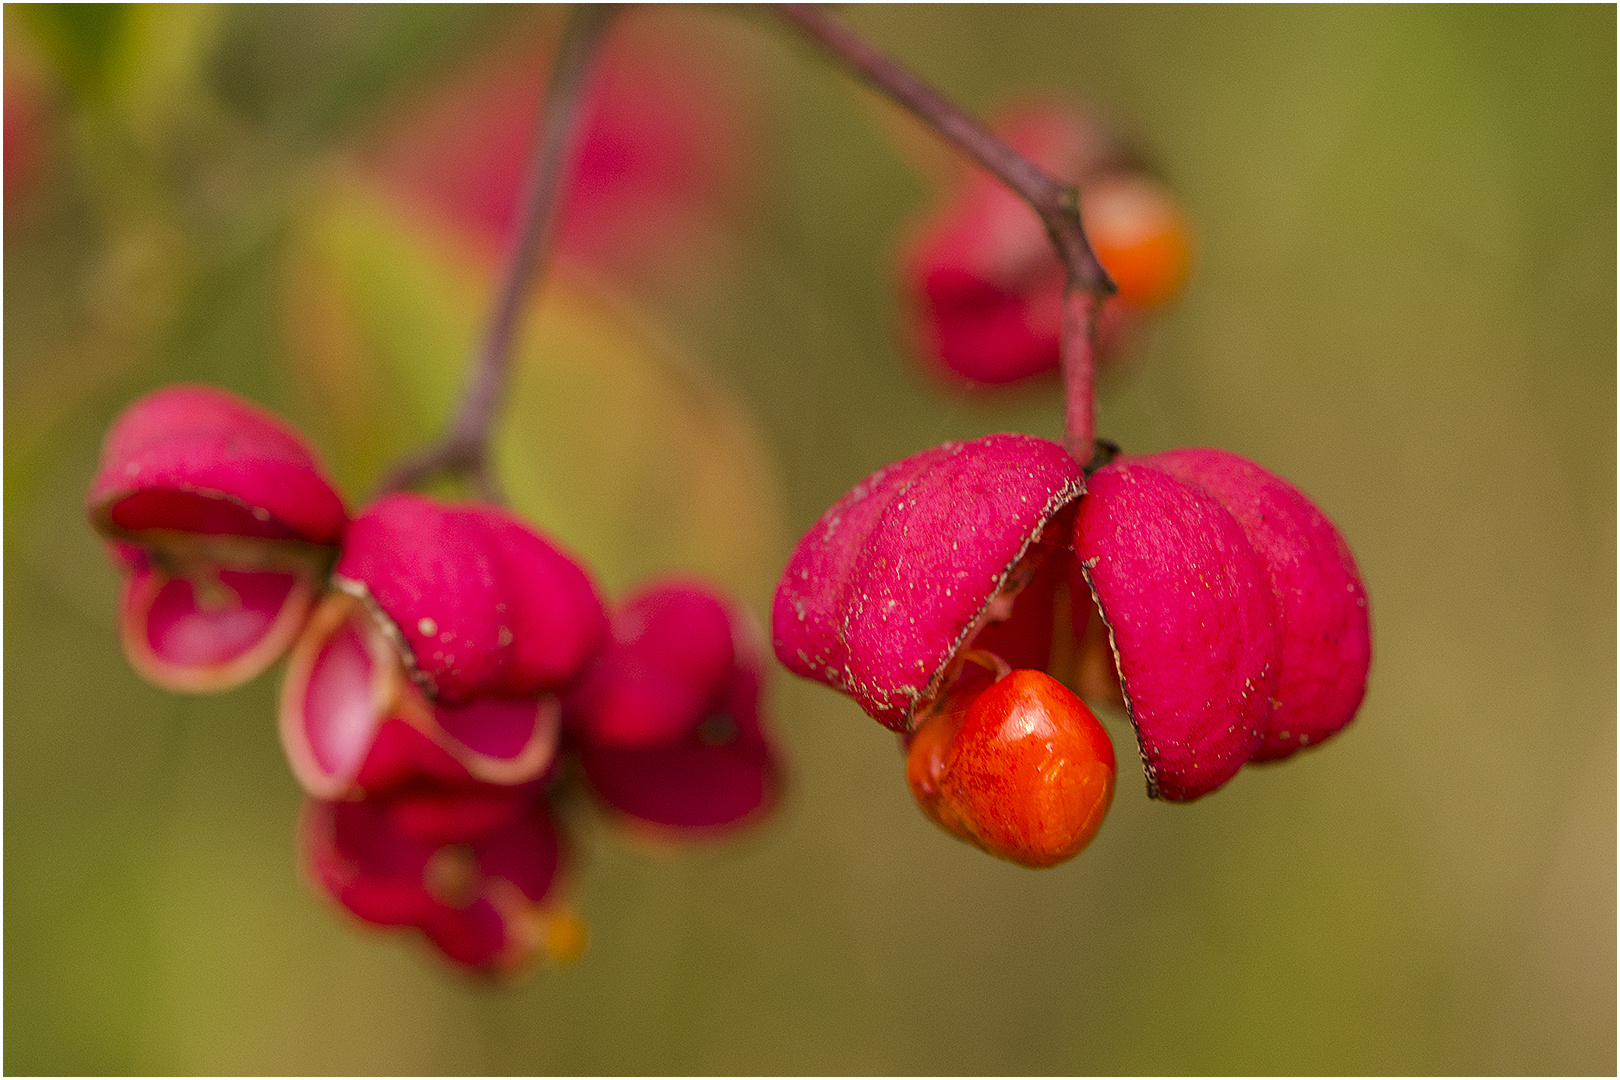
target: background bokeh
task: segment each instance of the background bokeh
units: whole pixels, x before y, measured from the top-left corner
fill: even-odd
[[[489,288],[490,253],[405,228],[363,190],[353,163],[403,109],[515,36],[551,40],[558,11],[437,7],[5,8],[5,1071],[34,1072],[1321,1072],[1613,1072],[1616,1066],[1616,18],[1614,8],[860,7],[848,19],[977,112],[1050,90],[1097,102],[1136,140],[1182,198],[1197,231],[1197,267],[1182,300],[1145,331],[1101,393],[1101,430],[1134,451],[1219,444],[1294,480],[1334,518],[1357,554],[1373,604],[1375,667],[1359,721],[1331,744],[1184,807],[1145,799],[1121,719],[1107,718],[1126,765],[1111,819],[1082,858],[1036,873],[989,859],[930,826],[913,808],[893,739],[844,698],[776,672],[768,691],[793,782],[777,815],[736,842],[686,851],[653,849],[590,818],[578,822],[578,905],[593,933],[583,960],[506,988],[467,979],[406,938],[360,932],[301,882],[291,833],[300,795],[275,740],[273,677],[216,698],[181,698],[143,684],[124,663],[115,634],[116,579],[81,515],[102,431],[124,403],[159,383],[205,378],[254,397],[306,427],[353,499],[392,452],[431,432],[454,390]],[[891,267],[900,236],[933,199],[947,158],[761,10],[632,9],[614,33],[702,53],[746,104],[746,181],[692,242],[557,268],[533,322],[500,451],[517,504],[582,551],[614,591],[655,569],[686,568],[721,579],[761,615],[792,541],[838,495],[876,466],[942,440],[1000,430],[1059,434],[1054,384],[971,400],[932,382],[908,355]]]

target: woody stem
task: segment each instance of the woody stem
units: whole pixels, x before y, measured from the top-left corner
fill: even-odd
[[[524,189],[521,227],[506,266],[497,300],[455,414],[443,436],[392,466],[373,494],[406,489],[443,472],[464,472],[484,499],[501,501],[488,456],[491,437],[508,382],[512,346],[522,309],[552,244],[585,86],[595,52],[616,9],[612,4],[579,3],[570,8],[539,116]]]
[[[990,172],[1026,202],[1043,221],[1066,274],[1061,353],[1066,394],[1065,443],[1071,455],[1083,464],[1091,459],[1094,448],[1093,352],[1096,317],[1102,302],[1116,289],[1090,246],[1080,219],[1078,190],[1045,173],[948,98],[818,6],[784,2],[774,6],[782,16],[844,64],[910,112]]]

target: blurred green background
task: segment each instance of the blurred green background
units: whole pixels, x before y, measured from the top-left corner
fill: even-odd
[[[437,7],[5,8],[5,1065],[6,1072],[1612,1073],[1616,1066],[1616,16],[1613,8],[859,7],[848,20],[981,115],[1030,92],[1058,91],[1098,103],[1144,148],[1182,198],[1198,234],[1194,278],[1102,389],[1101,430],[1133,451],[1220,444],[1294,480],[1335,519],[1355,551],[1372,597],[1376,659],[1360,720],[1326,748],[1237,780],[1194,806],[1151,804],[1128,767],[1110,820],[1082,858],[1036,873],[989,859],[931,827],[913,808],[893,739],[842,697],[777,672],[768,692],[793,782],[778,814],[734,843],[676,852],[649,849],[588,817],[578,822],[577,902],[593,933],[583,960],[506,988],[465,979],[407,938],[358,932],[301,882],[291,830],[301,797],[276,744],[272,676],[217,698],[179,698],[139,682],[116,643],[117,581],[81,515],[102,432],[129,399],[169,380],[208,379],[257,398],[308,428],[350,496],[358,499],[388,453],[430,433],[455,386],[488,290],[487,267],[392,249],[330,171],[396,109],[521,25],[552,33],[559,12]],[[590,558],[613,591],[658,568],[718,576],[761,615],[794,537],[870,469],[944,439],[1012,429],[1057,436],[1062,413],[1052,384],[973,401],[931,383],[906,354],[890,265],[898,240],[934,195],[919,134],[759,10],[631,9],[615,33],[696,35],[744,74],[757,115],[757,175],[717,254],[592,288],[556,276],[530,335],[501,461],[516,502]],[[297,329],[334,289],[369,341],[397,336],[396,369],[333,375]],[[12,144],[13,102],[32,101],[29,161]],[[287,272],[315,257],[327,278]]]

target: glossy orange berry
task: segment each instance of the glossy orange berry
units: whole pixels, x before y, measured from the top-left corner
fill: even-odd
[[[1031,867],[1051,867],[1075,856],[1091,841],[1111,806],[1117,765],[1112,745],[1100,722],[1080,699],[1052,677],[1035,670],[1015,670],[982,689],[983,677],[958,686],[945,704],[913,734],[907,753],[907,779],[922,810],[942,827],[997,856]]]
[[[1173,196],[1163,186],[1145,176],[1124,173],[1107,176],[1087,184],[1082,191],[1082,213],[1087,236],[1096,255],[1118,287],[1120,300],[1132,307],[1149,308],[1166,302],[1177,292],[1188,270],[1191,252],[1190,229]]]

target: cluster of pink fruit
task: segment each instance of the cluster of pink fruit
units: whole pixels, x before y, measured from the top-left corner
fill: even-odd
[[[552,802],[579,787],[558,780],[574,773],[618,819],[667,834],[714,833],[758,817],[774,799],[780,766],[759,717],[763,648],[748,615],[696,582],[648,583],[608,613],[587,570],[549,539],[508,513],[484,504],[448,504],[412,494],[383,495],[352,518],[302,439],[281,420],[217,388],[179,385],[154,392],[128,407],[108,434],[87,510],[125,576],[120,623],[125,652],[140,673],[161,687],[193,693],[217,692],[247,682],[289,652],[280,703],[280,734],[294,773],[309,796],[299,837],[312,880],[370,924],[418,927],[447,957],[477,970],[514,970],[543,955],[566,960],[583,946],[582,926],[565,904],[565,852]]]
[[[304,442],[282,421],[218,389],[181,385],[133,403],[108,433],[89,513],[125,576],[120,629],[131,663],[152,682],[181,692],[217,692],[255,677],[286,653],[279,731],[294,774],[309,796],[299,838],[311,879],[365,922],[419,928],[445,955],[474,970],[503,971],[579,952],[583,930],[567,906],[557,802],[586,789],[619,820],[668,834],[714,833],[757,818],[774,802],[781,767],[760,719],[764,642],[745,613],[696,582],[651,582],[607,612],[587,570],[532,527],[498,508],[390,493],[351,517]],[[1091,841],[1111,805],[1117,771],[1113,745],[1082,697],[1123,707],[1135,729],[1150,795],[1185,802],[1216,790],[1246,763],[1278,759],[1325,740],[1355,716],[1371,657],[1366,595],[1353,559],[1333,525],[1296,489],[1247,460],[1210,448],[1081,463],[1056,442],[1006,433],[934,448],[877,471],[836,503],[798,544],[779,583],[773,613],[775,654],[788,669],[846,693],[903,739],[907,779],[923,811],[950,832],[1025,866],[1055,866]],[[1000,182],[976,174],[908,244],[900,264],[917,341],[937,369],[970,386],[1018,382],[1060,368],[1067,278],[1041,220]],[[589,105],[561,227],[560,254],[606,267],[634,258],[662,222],[725,200],[740,157],[685,75],[651,83],[657,64],[607,64]],[[1077,190],[1090,245],[1117,287],[1090,328],[1099,360],[1115,354],[1131,326],[1177,291],[1189,263],[1188,227],[1169,192],[1129,161],[1098,124],[1076,111],[1042,104],[1009,115],[1003,136],[1029,162]],[[506,231],[515,212],[534,72],[526,60],[474,78],[372,162],[387,185],[489,239]]]
[[[801,540],[778,587],[773,614],[775,654],[790,670],[851,695],[871,717],[901,734],[909,784],[922,810],[947,830],[1001,857],[1040,868],[1066,861],[1090,843],[1112,803],[1117,763],[1109,737],[1081,696],[1123,707],[1135,730],[1150,795],[1183,802],[1222,787],[1245,763],[1275,760],[1321,742],[1351,721],[1362,700],[1371,653],[1367,599],[1355,562],[1336,529],[1301,492],[1255,464],[1220,449],[1185,449],[1103,462],[1090,473],[1057,444],[1029,436],[995,435],[929,450],[883,468],[853,487]],[[1008,383],[1058,368],[1064,272],[1035,213],[989,177],[976,176],[912,244],[903,264],[923,342],[939,365],[970,383]],[[1093,247],[1120,290],[1101,310],[1095,341],[1105,357],[1130,321],[1174,292],[1187,266],[1187,230],[1167,191],[1114,159],[1094,125],[1063,109],[1041,107],[1017,113],[1004,128],[1006,140],[1053,175],[1077,185]]]
[[[308,797],[298,839],[310,880],[366,923],[417,928],[447,957],[475,971],[512,972],[543,956],[565,961],[583,948],[583,926],[569,908],[563,806],[587,793],[619,824],[664,840],[712,836],[761,819],[776,801],[782,763],[763,727],[764,636],[749,614],[700,581],[646,582],[608,611],[582,563],[523,521],[489,504],[448,504],[404,492],[380,497],[352,518],[303,439],[281,420],[217,388],[176,385],[135,401],[112,426],[89,498],[89,515],[125,576],[120,632],[128,659],[147,680],[176,691],[208,694],[244,683],[287,655],[278,719],[288,762]],[[694,249],[736,201],[748,168],[743,99],[724,72],[704,63],[703,41],[679,24],[626,27],[604,49],[584,97],[558,222],[557,257],[606,276]],[[361,169],[414,224],[441,223],[482,252],[511,242],[551,46],[523,22],[511,41],[452,75],[361,155]]]

